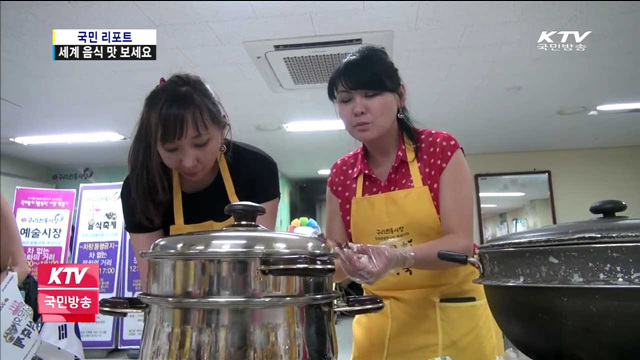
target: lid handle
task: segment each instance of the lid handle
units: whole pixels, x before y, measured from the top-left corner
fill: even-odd
[[[602,214],[604,218],[615,217],[617,212],[622,212],[627,209],[627,205],[625,202],[617,200],[604,200],[595,203],[590,206],[590,212],[594,214]]]
[[[256,203],[243,201],[244,202],[238,202],[227,205],[224,210],[225,214],[233,216],[235,222],[233,226],[256,226],[257,217],[266,213],[266,209],[262,206]]]

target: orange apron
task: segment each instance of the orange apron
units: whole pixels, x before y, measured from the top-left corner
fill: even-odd
[[[386,276],[371,286],[363,285],[365,294],[374,294],[383,298],[385,307],[381,312],[356,316],[353,323],[353,360],[425,360],[440,356],[449,356],[453,360],[493,360],[504,352],[502,335],[489,309],[483,287],[471,282],[479,275],[472,266],[460,266],[445,270],[404,269]],[[428,187],[423,185],[412,144],[405,138],[407,157],[414,187],[407,189],[363,197],[363,173],[358,175],[356,196],[352,201],[351,225],[352,237],[355,243],[376,245],[392,237],[401,246],[417,246],[442,236],[441,224]],[[441,303],[440,299],[449,297],[475,297],[477,301],[458,303]]]
[[[234,223],[233,216],[222,222],[216,222],[211,220],[196,224],[184,224],[182,197],[182,193],[180,183],[179,172],[173,171],[173,192],[174,214],[175,224],[170,227],[170,235],[174,235],[200,231],[218,230],[231,225]],[[240,202],[236,194],[224,154],[221,153],[218,160],[220,170],[230,203]]]

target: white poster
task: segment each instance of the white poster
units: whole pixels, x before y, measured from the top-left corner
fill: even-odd
[[[491,239],[492,237],[492,230],[490,226],[489,225],[485,225],[483,228],[483,230],[484,240],[487,241]]]
[[[496,231],[497,237],[504,236],[502,235],[506,235],[509,233],[508,229],[508,225],[506,222],[496,226]]]

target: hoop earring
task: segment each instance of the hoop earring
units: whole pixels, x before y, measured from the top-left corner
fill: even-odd
[[[227,149],[226,145],[224,144],[222,144],[219,149],[219,150],[221,153],[225,153]]]
[[[397,117],[400,121],[401,120],[405,119],[405,115],[403,111],[401,110],[403,109],[398,109]]]

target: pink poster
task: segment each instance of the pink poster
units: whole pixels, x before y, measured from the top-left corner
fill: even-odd
[[[14,213],[20,234],[30,272],[37,280],[37,265],[43,263],[47,264],[56,263],[66,263],[69,246],[72,219],[75,202],[76,190],[64,190],[17,187],[14,202]]]

